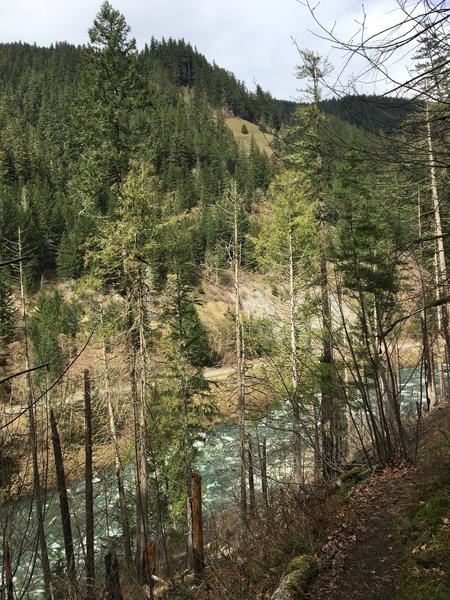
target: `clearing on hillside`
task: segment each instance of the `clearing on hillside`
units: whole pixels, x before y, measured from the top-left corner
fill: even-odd
[[[233,133],[236,139],[244,144],[248,149],[250,146],[251,138],[253,136],[260,150],[262,150],[266,152],[268,156],[272,156],[273,152],[270,146],[274,136],[268,132],[264,132],[256,125],[246,120],[236,117],[229,117],[224,120]],[[243,134],[242,130],[244,124],[248,132]]]

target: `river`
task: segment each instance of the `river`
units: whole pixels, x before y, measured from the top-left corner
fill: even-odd
[[[199,434],[194,442],[197,452],[196,469],[202,474],[203,502],[205,516],[237,504],[238,490],[238,430],[236,422],[223,422]],[[10,542],[15,588],[18,597],[36,600],[43,598],[43,585],[39,561],[34,562],[36,551],[36,519],[30,497],[4,504],[0,511],[0,525],[3,537],[9,538]],[[285,405],[271,409],[270,414],[247,425],[253,442],[256,487],[260,485],[259,470],[258,443],[265,439],[267,447],[267,471],[269,482],[275,485],[282,482],[289,484],[293,459],[290,450],[292,434],[289,419],[289,407]],[[94,482],[96,535],[95,540],[96,563],[101,569],[104,554],[111,548],[120,549],[121,529],[118,518],[118,497],[113,469],[96,473]],[[65,560],[58,496],[54,490],[47,493],[45,527],[52,573],[64,574]],[[72,523],[76,555],[82,569],[84,536],[84,482],[75,482],[68,491],[73,519]],[[401,370],[402,408],[404,413],[415,411],[420,389],[420,371],[406,368]],[[131,469],[126,472],[126,492],[132,497],[134,488],[133,473]]]

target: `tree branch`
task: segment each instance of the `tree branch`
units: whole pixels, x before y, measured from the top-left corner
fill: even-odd
[[[27,369],[23,370],[24,371],[17,372],[2,379],[0,379],[0,384],[2,384],[14,378],[24,374],[38,370],[43,368],[47,368],[49,366],[49,362],[41,365]]]

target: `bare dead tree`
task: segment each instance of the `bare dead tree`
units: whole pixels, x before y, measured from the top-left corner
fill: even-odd
[[[63,457],[59,433],[57,423],[52,409],[50,411],[50,420],[52,436],[52,440],[54,456],[60,507],[62,525],[68,577],[71,587],[76,589],[76,573],[73,541],[69,503]]]
[[[86,529],[86,556],[85,560],[86,570],[86,596],[88,600],[92,600],[96,599],[95,582],[94,543],[94,503],[93,480],[93,454],[92,421],[91,394],[90,375],[89,370],[84,370],[84,392],[85,414],[85,507]]]

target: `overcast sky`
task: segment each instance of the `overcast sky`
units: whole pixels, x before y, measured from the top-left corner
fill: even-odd
[[[342,53],[333,51],[329,44],[310,32],[321,32],[306,8],[296,0],[110,0],[112,5],[123,13],[140,48],[153,36],[157,39],[164,37],[183,38],[194,46],[210,60],[231,71],[252,90],[257,82],[277,98],[298,99],[302,85],[295,77],[295,67],[299,60],[294,40],[300,48],[312,49],[328,57],[335,66],[334,78],[346,60]],[[0,0],[0,42],[20,41],[45,45],[59,41],[81,44],[89,42],[87,31],[100,7],[102,0]],[[358,31],[362,15],[362,0],[322,0],[316,10],[319,21],[328,28],[335,26],[335,31],[340,38],[346,40]],[[369,31],[377,31],[396,20],[398,13],[395,0],[366,0],[365,7]],[[345,77],[357,74],[362,65],[355,62],[346,73]],[[379,83],[374,91],[383,91],[383,85]]]

